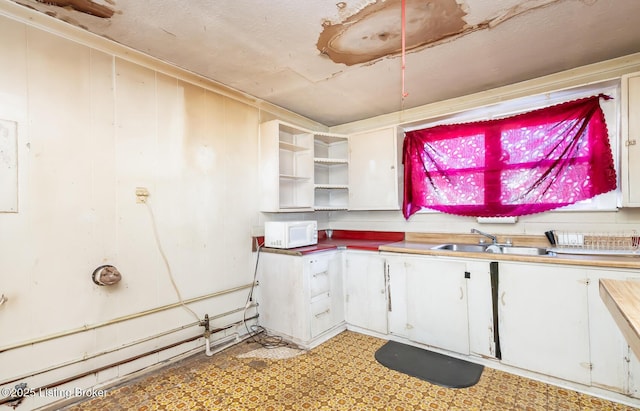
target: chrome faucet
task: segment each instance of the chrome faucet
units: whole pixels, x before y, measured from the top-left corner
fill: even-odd
[[[486,233],[476,229],[471,229],[471,233],[476,233],[491,239],[492,240],[492,244],[497,244],[497,237],[493,235]]]

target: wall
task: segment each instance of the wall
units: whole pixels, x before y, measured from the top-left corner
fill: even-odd
[[[14,190],[18,203],[18,211],[0,213],[0,291],[8,300],[0,306],[0,387],[11,387],[24,381],[33,389],[198,335],[205,330],[197,324],[206,314],[214,316],[244,307],[248,289],[189,303],[197,318],[181,306],[138,317],[138,313],[176,303],[178,299],[154,233],[154,228],[182,298],[188,300],[249,284],[253,280],[254,260],[250,247],[253,227],[263,224],[258,209],[258,123],[275,116],[307,126],[320,127],[296,115],[192,75],[22,7],[2,3],[0,13],[0,61],[0,119],[18,122],[18,183]],[[203,338],[55,387],[61,390],[96,386],[195,349],[203,349]],[[123,274],[121,283],[103,288],[91,282],[92,270],[103,264],[113,264]],[[28,409],[61,399],[59,395],[37,396],[27,399],[19,408]],[[213,329],[242,319],[241,311],[210,321]],[[147,205],[136,203],[135,188],[146,187],[150,194]],[[59,335],[87,327],[88,331]]]
[[[475,218],[455,216],[432,212],[416,214],[406,221],[400,211],[349,212],[333,212],[329,214],[330,227],[336,229],[423,232],[468,233],[472,227],[493,233],[542,235],[546,231],[552,229],[564,231],[593,232],[613,232],[635,230],[640,232],[640,208],[622,208],[615,211],[582,212],[568,211],[558,211],[520,217],[516,224],[478,224]],[[342,125],[330,128],[332,132],[349,134],[360,131],[392,126],[402,127],[428,123],[429,119],[440,119],[448,116],[510,100],[562,90],[619,80],[622,75],[640,71],[640,53],[573,69],[547,76],[478,93]],[[619,124],[610,124],[610,128],[615,130],[615,138],[622,139]],[[621,169],[618,173],[624,172],[624,161],[621,161]],[[624,155],[624,143],[620,142],[622,155]],[[612,121],[619,121],[615,115]]]

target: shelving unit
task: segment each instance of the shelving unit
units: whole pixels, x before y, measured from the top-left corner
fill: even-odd
[[[270,212],[279,212],[312,211],[314,190],[313,146],[314,141],[312,132],[277,120],[273,120],[260,125],[260,131],[261,205],[261,211]]]
[[[348,196],[349,184],[348,169],[349,165],[348,154],[348,138],[345,136],[321,133],[315,133],[314,138],[314,209],[319,210],[346,210],[348,206],[349,194]]]
[[[320,210],[344,210],[348,209],[349,193],[349,177],[348,140],[347,136],[312,131],[277,120],[271,120],[260,125],[261,212],[294,212]]]

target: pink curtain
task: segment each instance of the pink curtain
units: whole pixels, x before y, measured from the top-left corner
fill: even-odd
[[[406,219],[421,209],[426,208],[463,216],[516,216],[537,213],[569,205],[615,189],[616,177],[606,124],[599,102],[600,98],[611,98],[601,94],[502,119],[440,126],[407,132],[403,147],[404,175],[404,197],[403,212]]]

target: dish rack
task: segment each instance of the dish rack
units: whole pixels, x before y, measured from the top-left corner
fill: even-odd
[[[554,235],[556,242],[555,247],[549,250],[557,253],[586,254],[636,255],[640,256],[640,235],[634,230],[624,232],[576,232],[554,231]]]

